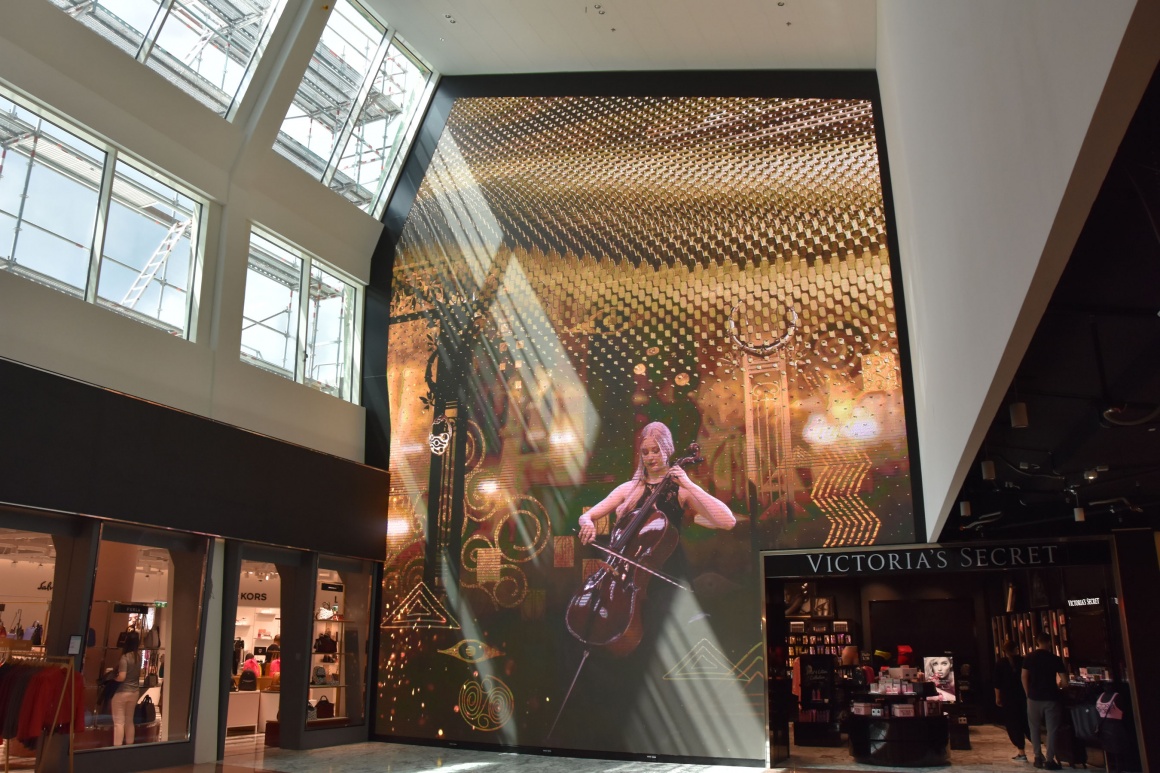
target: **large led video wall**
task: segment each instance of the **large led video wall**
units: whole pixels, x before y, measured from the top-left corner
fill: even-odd
[[[456,100],[398,243],[393,275],[386,384],[391,418],[391,498],[376,731],[386,736],[603,752],[761,761],[765,757],[765,682],[758,550],[912,542],[915,534],[899,337],[872,103],[862,99],[519,97]]]

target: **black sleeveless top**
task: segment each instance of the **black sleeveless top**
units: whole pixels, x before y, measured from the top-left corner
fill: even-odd
[[[658,499],[656,506],[659,511],[665,515],[671,526],[679,531],[682,527],[685,513],[679,499],[679,487],[675,487],[672,491]],[[658,486],[665,481],[652,484],[645,482],[643,493],[634,505],[625,511],[624,515],[617,519],[617,526],[622,521],[627,523],[633,513],[637,511]]]

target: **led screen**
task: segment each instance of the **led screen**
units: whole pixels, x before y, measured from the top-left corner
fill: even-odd
[[[389,736],[604,752],[757,760],[765,758],[765,673],[757,550],[912,542],[914,524],[898,334],[872,106],[869,101],[765,98],[462,98],[455,102],[398,243],[393,273],[386,387],[390,410],[392,479],[377,731]],[[682,472],[664,472],[679,457],[690,457]]]

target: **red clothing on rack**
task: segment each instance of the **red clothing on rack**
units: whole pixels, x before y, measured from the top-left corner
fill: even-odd
[[[72,712],[71,722],[78,728],[84,728],[84,706],[83,683],[79,674],[73,673],[73,702],[65,689],[66,668],[50,665],[39,670],[27,686],[21,708],[18,737],[22,739],[32,739],[40,736],[42,732],[55,725],[66,733],[70,723],[70,708]]]

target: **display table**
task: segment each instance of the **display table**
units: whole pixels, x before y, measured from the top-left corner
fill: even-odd
[[[851,715],[846,722],[852,754],[857,762],[864,764],[888,766],[913,767],[937,766],[949,764],[948,741],[948,720],[946,716],[919,717],[874,717]]]
[[[267,723],[278,719],[278,713],[280,705],[280,692],[274,691],[264,691],[259,693],[259,706],[256,732],[263,733]]]

